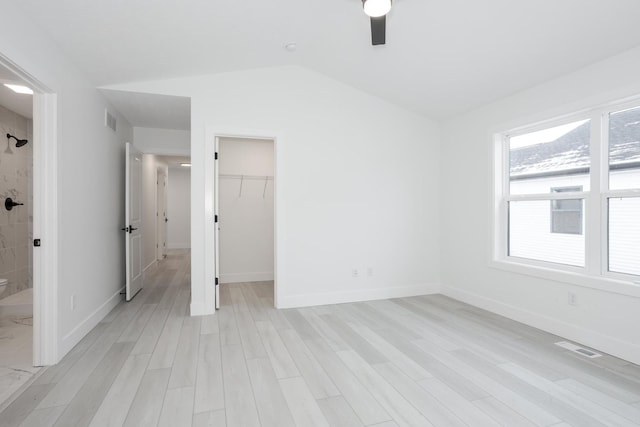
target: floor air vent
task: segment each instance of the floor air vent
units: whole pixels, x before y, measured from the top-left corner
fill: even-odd
[[[554,343],[561,347],[589,358],[597,358],[602,356],[602,355],[594,352],[586,348],[584,348],[572,343],[564,341],[559,342]]]

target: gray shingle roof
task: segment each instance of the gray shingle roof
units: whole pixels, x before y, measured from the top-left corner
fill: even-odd
[[[589,153],[589,140],[591,123],[588,121],[553,141],[536,144],[510,150],[510,172],[512,177],[516,179],[532,178],[536,176],[548,176],[584,173],[588,172],[590,164]],[[640,167],[640,109],[619,112],[611,115],[609,121],[610,165],[611,169],[619,169],[629,167]]]

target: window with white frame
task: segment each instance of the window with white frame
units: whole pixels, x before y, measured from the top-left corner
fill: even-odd
[[[560,120],[500,134],[496,140],[496,258],[500,260],[584,273],[589,275],[636,281],[640,273],[640,100],[634,104],[595,109],[570,119]]]

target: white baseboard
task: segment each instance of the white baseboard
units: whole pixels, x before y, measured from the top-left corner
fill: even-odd
[[[167,245],[167,249],[190,249],[191,247],[192,246],[188,243],[179,243],[175,244],[169,244]]]
[[[244,282],[265,281],[269,281],[274,280],[274,274],[271,270],[271,272],[260,272],[238,273],[229,273],[220,275],[220,283],[233,283]]]
[[[124,286],[114,294],[104,303],[86,318],[82,321],[69,333],[62,338],[59,348],[58,361],[65,355],[86,335],[124,298],[121,294],[124,290]]]
[[[157,264],[158,261],[157,260],[153,260],[150,264],[143,268],[143,274],[149,269],[153,267]]]
[[[279,309],[284,308],[294,308],[323,305],[355,302],[376,300],[392,298],[398,298],[440,293],[440,285],[436,283],[425,284],[397,287],[390,287],[370,289],[352,290],[327,293],[318,293],[301,295],[285,296],[279,296],[277,299]]]
[[[583,328],[567,322],[549,317],[470,292],[451,287],[443,286],[441,293],[452,298],[489,311],[542,330],[562,337],[575,342],[623,359],[640,365],[640,344],[625,341],[587,329]]]

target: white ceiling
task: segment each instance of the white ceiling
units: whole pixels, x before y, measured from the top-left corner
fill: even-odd
[[[370,46],[369,21],[363,13],[360,0],[182,0],[115,0],[99,3],[83,0],[21,0],[19,4],[68,54],[72,60],[90,76],[97,86],[288,64],[304,66],[433,118],[447,118],[583,67],[636,46],[640,44],[640,1],[636,0],[396,0],[387,20],[387,46]],[[282,47],[288,42],[297,42],[298,50],[291,54]]]
[[[31,95],[22,94],[18,94],[12,90],[4,86],[4,83],[8,83],[21,85],[25,85],[25,83],[11,72],[0,64],[0,105],[24,117],[32,118],[33,112],[33,100]]]
[[[190,156],[157,156],[157,160],[161,161],[166,163],[168,167],[172,169],[175,168],[185,168],[179,164],[184,163],[190,163]]]

